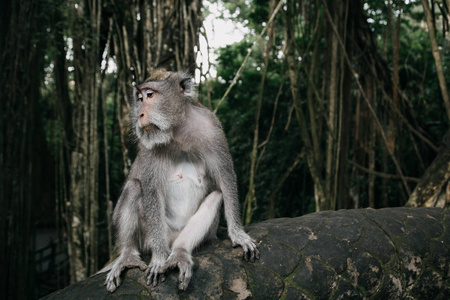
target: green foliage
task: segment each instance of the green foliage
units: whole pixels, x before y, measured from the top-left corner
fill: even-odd
[[[271,191],[275,189],[279,178],[293,162],[295,157],[301,150],[298,125],[296,121],[292,121],[288,124],[290,117],[292,102],[285,100],[290,98],[290,91],[283,62],[273,55],[270,60],[263,93],[263,102],[259,126],[259,144],[265,141],[270,130],[276,97],[281,84],[283,85],[276,110],[274,127],[264,153],[259,163],[255,181],[256,183],[257,198],[261,200],[258,205],[255,215],[254,221],[266,219],[268,201]],[[250,154],[252,148],[256,102],[261,83],[261,72],[263,65],[263,57],[260,49],[258,47],[248,62],[248,66],[229,95],[225,103],[219,109],[218,114],[228,138],[230,148],[235,164],[235,168],[239,183],[239,190],[242,200],[247,192],[249,182]],[[217,103],[229,85],[234,76],[236,71],[242,63],[251,43],[243,41],[238,43],[222,48],[218,57],[217,80],[211,83],[215,98],[213,103]],[[283,198],[277,207],[281,215],[290,216],[295,216],[308,210],[308,203],[313,200],[303,192],[299,194],[298,176],[292,175],[286,182],[281,193]],[[301,191],[310,190],[310,182],[303,182]],[[303,205],[298,206],[300,197]],[[303,210],[300,206],[306,206]]]
[[[264,89],[259,128],[259,144],[265,140],[270,129],[275,100],[279,86],[283,85],[275,116],[273,131],[259,162],[255,177],[257,205],[252,222],[266,219],[271,192],[275,190],[278,182],[303,148],[299,126],[292,108],[292,98],[284,53],[284,20],[278,15],[275,40],[270,58]],[[423,11],[419,1],[407,1],[402,4],[399,63],[399,82],[402,95],[399,106],[407,121],[438,146],[447,128],[448,123],[437,79],[428,33],[423,26]],[[239,190],[242,201],[248,191],[251,153],[253,140],[256,104],[261,83],[264,41],[256,45],[243,73],[218,112],[227,134],[239,182]],[[269,16],[269,0],[255,1],[223,1],[229,12],[226,16],[247,25],[252,33],[245,40],[220,49],[217,61],[217,79],[211,82],[213,92],[213,106],[218,102],[230,84],[252,44],[253,34],[261,31]],[[295,36],[299,57],[299,86],[303,110],[307,113],[306,94],[311,87],[302,65],[310,66],[314,49],[314,38],[319,38],[318,49],[319,53],[318,68],[314,81],[320,95],[326,93],[328,76],[323,70],[327,70],[327,35],[318,37],[313,34],[323,34],[323,29],[330,30],[325,23],[319,23],[318,32],[314,32],[317,14],[323,9],[307,1],[304,7],[294,1],[287,5],[295,5],[299,12],[306,8],[308,20],[297,14]],[[304,157],[283,184],[276,197],[276,216],[295,216],[314,211],[314,186],[306,159]],[[363,1],[368,26],[378,44],[378,50],[393,70],[394,39],[399,9],[397,1],[391,3],[391,18],[386,1]],[[420,178],[435,156],[435,152],[416,136],[410,133],[398,119],[395,154],[405,175]],[[376,176],[375,183],[376,207],[403,205],[407,196],[400,180],[385,180]],[[368,192],[369,178],[367,174],[349,166],[347,172],[349,176],[349,188],[358,194],[360,207],[368,206]],[[383,142],[379,136],[374,150],[376,154],[375,169],[391,174],[397,173]],[[387,133],[388,128],[389,106],[382,99],[376,109]],[[353,159],[357,151],[362,151],[366,157],[366,149],[357,149],[353,143],[355,119],[350,120],[349,160]],[[438,30],[439,44],[444,45],[442,52],[444,69],[450,68],[449,47]],[[361,96],[354,80],[351,85],[351,113],[356,115],[356,99]],[[322,134],[320,144],[325,153],[326,135]],[[317,106],[319,123],[323,121],[320,112],[323,107]],[[322,131],[327,132],[326,124],[322,123]],[[409,189],[413,189],[416,184],[409,182]],[[326,94],[323,109],[327,110]],[[309,132],[311,123],[307,121]],[[450,75],[447,71],[447,77],[450,82]],[[264,147],[259,147],[259,154]]]
[[[250,28],[260,31],[262,28],[262,24],[268,20],[269,8],[269,0],[250,0],[238,1],[224,0],[225,7],[233,18],[235,20],[245,24],[248,24]]]

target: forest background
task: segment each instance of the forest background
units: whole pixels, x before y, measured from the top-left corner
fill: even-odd
[[[92,275],[108,260],[113,250],[110,215],[136,152],[136,144],[129,140],[127,116],[132,85],[144,80],[153,68],[162,67],[172,70],[189,70],[197,79],[200,102],[214,111],[222,122],[227,135],[237,174],[244,224],[276,217],[294,217],[316,211],[367,207],[420,206],[447,206],[450,198],[449,137],[450,103],[447,85],[449,78],[449,0],[342,0],[261,0],[219,1],[224,10],[221,18],[231,19],[247,29],[243,40],[217,50],[214,62],[209,47],[202,51],[199,40],[207,41],[204,20],[213,1],[149,0],[55,0],[23,1],[5,0],[0,2],[0,113],[0,299],[32,299]],[[46,252],[38,250],[40,232],[50,229],[54,237]]]

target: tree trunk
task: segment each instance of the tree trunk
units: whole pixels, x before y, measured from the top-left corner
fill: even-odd
[[[402,0],[399,0],[399,14],[397,18],[397,24],[395,32],[395,36],[393,44],[396,46],[394,47],[393,60],[394,67],[393,74],[393,88],[392,105],[397,108],[399,105],[398,97],[399,91],[398,80],[399,82],[399,59],[400,41],[401,19]],[[387,136],[388,134],[388,146],[390,149],[390,151],[394,153],[395,149],[396,137],[396,131],[397,129],[395,112],[391,111],[390,114],[389,126]]]
[[[331,46],[329,62],[329,74],[328,97],[328,123],[326,151],[325,179],[327,198],[329,202],[328,205],[323,204],[323,209],[329,209],[333,207],[335,202],[335,195],[334,190],[335,184],[333,180],[337,161],[335,156],[337,144],[336,145],[337,122],[339,76],[340,78],[339,70],[340,60],[338,48],[338,38],[335,33],[331,33],[329,42]],[[341,15],[340,11],[342,7],[342,2],[329,1],[334,22],[337,26],[341,27],[341,22],[337,22],[341,20]]]
[[[288,0],[286,15],[286,56],[289,70],[288,71],[290,80],[291,90],[296,116],[300,126],[300,132],[307,161],[311,176],[314,182],[316,209],[318,211],[323,210],[328,202],[326,198],[325,188],[323,180],[320,174],[320,169],[319,164],[315,159],[315,155],[312,146],[311,140],[301,102],[298,85],[298,72],[296,50],[294,36],[293,16],[295,15],[294,8],[295,4]]]
[[[0,299],[32,299],[34,295],[34,258],[32,254],[34,250],[35,230],[36,219],[40,217],[41,207],[47,203],[52,203],[51,182],[54,170],[48,149],[42,141],[45,137],[39,114],[45,110],[39,105],[42,99],[40,91],[44,81],[45,52],[49,41],[43,38],[45,29],[51,26],[44,13],[42,7],[29,1],[7,1],[0,1],[0,30],[0,105],[0,215]]]
[[[75,84],[74,119],[75,145],[71,155],[70,212],[69,224],[70,228],[69,244],[71,282],[78,282],[97,271],[98,251],[97,230],[98,208],[98,174],[99,162],[98,109],[100,104],[98,90],[100,63],[99,59],[103,51],[100,47],[100,31],[101,9],[102,5],[100,0],[87,0],[78,2],[74,9],[75,16],[73,32]]]
[[[412,193],[406,205],[409,207],[446,207],[450,206],[450,129],[445,135],[443,139],[443,143],[433,163],[430,165]]]
[[[436,39],[435,30],[436,30],[433,24],[433,19],[429,5],[427,0],[421,0],[424,11],[426,21],[432,49],[432,53],[434,58],[438,78],[442,96],[447,114],[449,122],[450,120],[450,98],[445,80],[445,76],[442,64],[441,56],[438,45]]]
[[[339,109],[339,127],[337,143],[338,147],[336,155],[337,164],[334,181],[335,182],[336,198],[334,209],[343,209],[354,208],[354,203],[350,201],[349,192],[349,177],[350,173],[348,169],[349,145],[351,130],[351,106],[354,102],[351,90],[351,73],[344,60],[341,58],[341,83],[340,87],[341,99]],[[353,39],[353,31],[350,27],[347,31],[347,37],[346,41],[347,45],[347,50],[350,54],[352,51],[352,44],[349,40]]]
[[[257,164],[259,137],[259,122],[264,92],[264,87],[271,50],[274,39],[274,22],[269,22],[267,31],[269,39],[265,47],[264,64],[256,107],[255,116],[253,143],[252,150],[250,156],[250,163],[249,186],[244,205],[244,224],[250,224],[251,222],[253,212],[256,207],[255,181],[255,177],[257,169]],[[269,17],[273,14],[276,4],[276,0],[271,0],[270,2]]]

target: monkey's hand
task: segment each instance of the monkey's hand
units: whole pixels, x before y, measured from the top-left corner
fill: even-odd
[[[260,253],[258,248],[253,239],[246,233],[241,229],[237,229],[235,230],[230,230],[229,233],[230,238],[232,242],[233,247],[241,246],[243,250],[243,258],[246,262],[250,259],[251,262],[254,262],[255,258],[258,259],[260,258]]]
[[[161,270],[161,269],[165,262],[165,258],[163,257],[158,258],[157,256],[152,256],[152,258],[150,263],[145,273],[145,277],[147,278],[147,285],[152,285],[155,287],[158,283],[158,278],[160,282],[164,282],[165,280],[165,276]]]
[[[139,267],[143,271],[148,267],[141,259],[137,253],[130,253],[126,254],[122,254],[112,263],[112,267],[106,278],[105,284],[108,291],[113,293],[119,285],[120,287],[121,281],[120,276],[122,271],[126,268],[132,268]]]
[[[189,284],[192,277],[193,272],[192,271],[194,263],[193,262],[192,257],[184,248],[178,248],[173,250],[169,257],[163,266],[160,272],[166,272],[167,269],[178,267],[180,272],[178,279],[179,283],[179,290],[186,290]]]

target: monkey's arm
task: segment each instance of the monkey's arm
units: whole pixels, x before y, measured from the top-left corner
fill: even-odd
[[[140,181],[136,179],[131,179],[126,184],[119,199],[113,214],[113,223],[117,229],[118,243],[120,254],[106,269],[110,269],[105,282],[108,291],[114,292],[121,283],[120,274],[126,268],[138,267],[144,271],[148,266],[140,259],[139,246],[136,237],[137,231],[139,226],[138,221],[139,209],[141,205],[139,203],[142,197],[142,191]]]
[[[254,261],[255,258],[259,259],[260,254],[255,242],[244,230],[241,221],[240,215],[237,189],[236,176],[234,171],[232,159],[228,149],[228,147],[222,148],[217,151],[219,157],[214,161],[218,162],[216,172],[216,180],[219,188],[223,195],[224,208],[226,221],[227,221],[228,233],[234,247],[237,246],[241,246],[244,252],[243,255],[244,260],[249,260]]]
[[[260,255],[259,251],[256,245],[254,240],[244,231],[240,218],[239,208],[239,204],[237,199],[237,195],[235,196],[231,193],[227,187],[226,183],[221,183],[221,189],[223,193],[224,206],[225,216],[227,223],[228,230],[228,234],[232,242],[233,247],[241,246],[243,250],[243,260],[249,260],[253,262],[255,258],[259,259]]]

